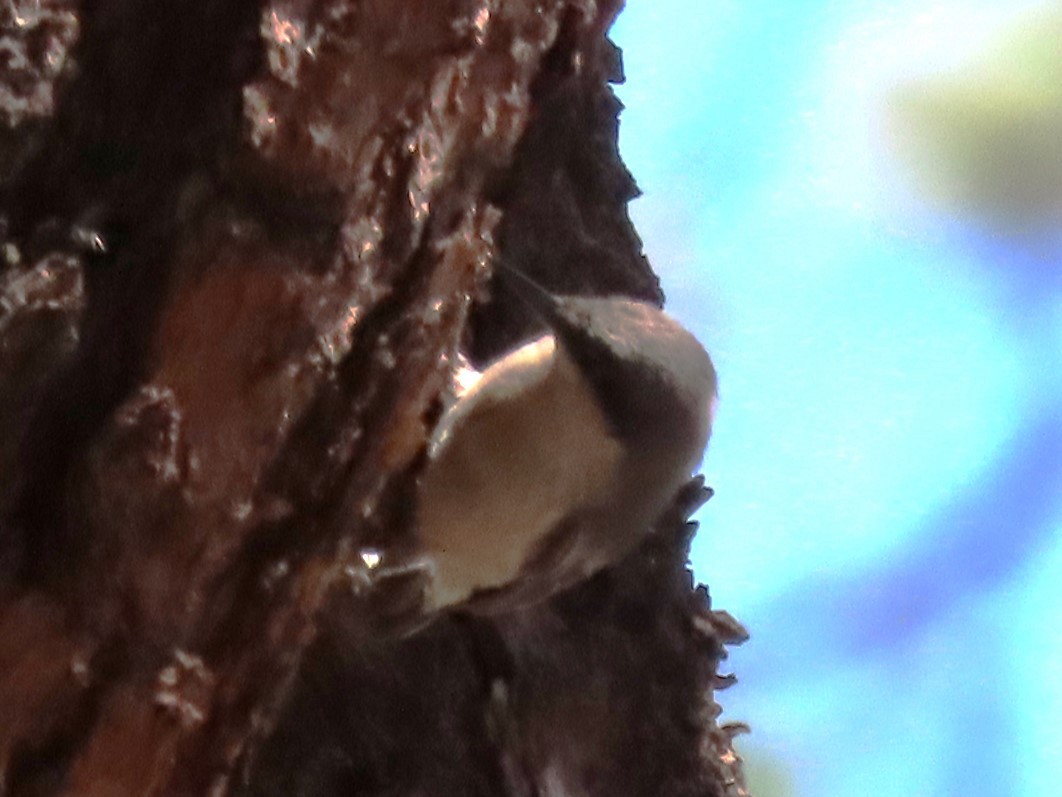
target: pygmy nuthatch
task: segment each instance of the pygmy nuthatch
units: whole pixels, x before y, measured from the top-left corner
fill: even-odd
[[[502,269],[502,275],[552,330],[488,366],[476,383],[444,414],[433,438],[419,496],[417,525],[419,542],[431,575],[426,602],[429,611],[458,606],[487,612],[536,603],[620,560],[638,544],[700,461],[710,434],[716,396],[716,376],[710,357],[694,336],[656,306],[627,298],[555,297],[515,270]]]

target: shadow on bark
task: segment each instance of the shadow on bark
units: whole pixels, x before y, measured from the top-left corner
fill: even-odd
[[[534,322],[490,283],[492,264],[502,258],[556,291],[628,295],[663,301],[625,210],[636,189],[616,150],[618,103],[607,84],[622,79],[619,53],[604,36],[620,4],[612,0],[386,2],[327,0],[268,2],[12,0],[0,15],[0,328],[0,795],[675,795],[743,795],[740,769],[712,696],[725,645],[744,640],[742,627],[712,607],[686,568],[691,512],[708,494],[694,481],[635,556],[546,604],[491,620],[452,614],[426,623],[416,617],[415,581],[379,580],[361,555],[368,547],[397,562],[413,553],[412,514],[425,446],[460,351],[481,363],[528,336]]]

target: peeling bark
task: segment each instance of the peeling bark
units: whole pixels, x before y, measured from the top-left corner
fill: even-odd
[[[400,2],[333,0],[268,2],[11,0],[0,11],[0,630],[0,795],[469,795],[742,794],[740,771],[711,697],[725,644],[743,640],[741,627],[711,607],[686,570],[689,513],[706,495],[694,483],[636,556],[545,605],[500,618],[417,617],[414,580],[377,578],[360,554],[370,547],[397,561],[414,553],[412,514],[424,448],[461,350],[482,362],[527,336],[532,320],[490,289],[491,264],[502,258],[556,290],[662,298],[625,211],[636,190],[616,152],[618,53],[605,37],[619,2],[585,0]]]

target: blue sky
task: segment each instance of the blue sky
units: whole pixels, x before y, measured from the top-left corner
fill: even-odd
[[[1050,793],[1062,777],[1062,644],[1062,351],[1061,239],[1051,226],[1018,232],[934,196],[895,145],[897,92],[935,74],[963,75],[1034,2],[784,2],[772,4],[630,0],[612,34],[626,52],[620,149],[645,193],[630,209],[675,313],[705,342],[720,372],[721,403],[705,469],[718,494],[701,513],[702,529],[692,553],[697,576],[710,584],[715,602],[747,622],[754,639],[732,657],[742,683],[723,697],[729,717],[750,721],[755,731],[742,745],[758,795],[1039,795]]]

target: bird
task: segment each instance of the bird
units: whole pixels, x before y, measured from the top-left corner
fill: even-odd
[[[444,412],[430,440],[416,508],[416,541],[428,571],[423,607],[430,613],[454,609],[490,615],[535,605],[619,562],[649,534],[656,520],[702,460],[711,433],[717,401],[717,375],[710,356],[693,334],[656,305],[624,296],[557,296],[517,269],[501,265],[496,271],[507,285],[544,323],[546,331],[489,364],[470,388]]]

